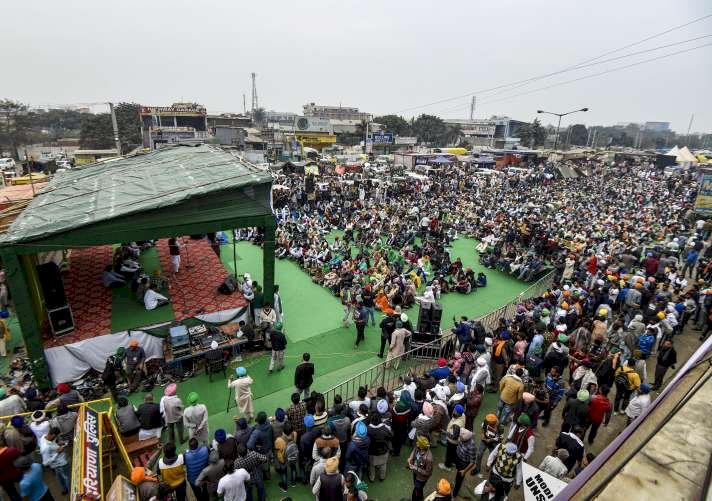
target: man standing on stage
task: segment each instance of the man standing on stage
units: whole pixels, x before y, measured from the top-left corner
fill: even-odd
[[[140,347],[137,339],[132,339],[129,344],[129,348],[125,351],[126,359],[126,374],[130,387],[130,391],[132,392],[136,390],[141,379],[140,375],[144,372],[146,356],[144,349]]]
[[[364,334],[367,323],[368,317],[368,310],[364,306],[362,302],[359,302],[353,315],[355,323],[357,334],[356,340],[354,345],[354,349],[357,349],[360,342],[365,340],[365,336]]]
[[[168,241],[168,247],[171,261],[172,271],[173,274],[177,274],[179,272],[181,260],[180,251],[180,244],[178,243],[176,238],[170,238]]]

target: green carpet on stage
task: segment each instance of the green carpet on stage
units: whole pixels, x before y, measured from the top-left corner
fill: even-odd
[[[280,293],[285,314],[285,326],[287,335],[290,341],[304,340],[339,326],[343,313],[339,300],[325,288],[313,283],[307,273],[301,270],[294,262],[287,260],[277,260],[275,271],[275,283],[280,285]],[[468,295],[452,293],[442,295],[440,302],[443,307],[443,328],[449,327],[453,316],[465,315],[471,318],[483,315],[509,302],[529,286],[508,274],[493,270],[486,270],[488,286]],[[238,242],[237,247],[237,272],[241,275],[247,272],[256,280],[262,282],[262,248],[247,242]],[[478,257],[474,249],[476,242],[470,239],[459,239],[454,241],[451,250],[452,259],[460,257],[465,267],[471,267],[477,271],[484,269],[478,263]],[[222,246],[221,258],[226,267],[231,271],[233,266],[233,255],[232,244]],[[418,306],[406,311],[413,322],[417,322]]]
[[[116,289],[112,289],[112,332],[120,332],[132,328],[142,327],[174,320],[173,310],[168,307],[146,310],[143,304],[137,300],[129,285]],[[139,261],[145,273],[152,275],[156,269],[161,270],[157,250],[153,247],[142,252]],[[170,299],[169,290],[162,290],[161,293]]]

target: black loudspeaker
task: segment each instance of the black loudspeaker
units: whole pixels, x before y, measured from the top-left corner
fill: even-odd
[[[432,305],[429,303],[421,304],[419,311],[418,324],[422,322],[430,322],[431,318]]]
[[[59,268],[54,262],[49,262],[44,264],[36,266],[38,277],[42,289],[46,310],[53,310],[67,305],[67,301],[65,292]]]
[[[413,332],[411,341],[414,343],[429,343],[437,339],[437,335],[427,332],[417,331]]]
[[[442,318],[442,314],[443,310],[441,305],[439,304],[434,304],[431,309],[431,320],[433,323],[437,322],[439,326]]]
[[[64,306],[56,309],[48,309],[48,313],[49,321],[52,333],[55,336],[59,336],[65,334],[74,330],[74,321],[70,306]]]

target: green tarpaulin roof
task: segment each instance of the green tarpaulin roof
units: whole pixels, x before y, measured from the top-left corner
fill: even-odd
[[[269,172],[244,163],[229,153],[215,147],[203,145],[198,147],[180,146],[166,148],[150,153],[94,165],[64,173],[54,178],[13,223],[6,234],[0,236],[0,246],[25,243],[78,244],[116,243],[128,240],[133,230],[143,235],[152,229],[162,234],[169,226],[217,222],[271,215],[270,189],[273,178]]]

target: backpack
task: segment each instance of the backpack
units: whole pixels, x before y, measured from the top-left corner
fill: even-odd
[[[285,452],[285,459],[287,463],[293,464],[298,462],[299,456],[299,449],[297,445],[294,441],[290,441],[287,445]]]
[[[616,386],[620,386],[625,388],[627,390],[632,390],[632,386],[627,372],[622,371],[615,376],[615,382]]]
[[[643,334],[639,339],[639,348],[644,357],[647,358],[650,354],[652,350],[653,345],[655,341],[655,337],[651,335],[647,334]]]
[[[527,370],[528,370],[530,374],[538,374],[542,365],[543,361],[540,357],[535,354],[525,356],[525,366]]]

